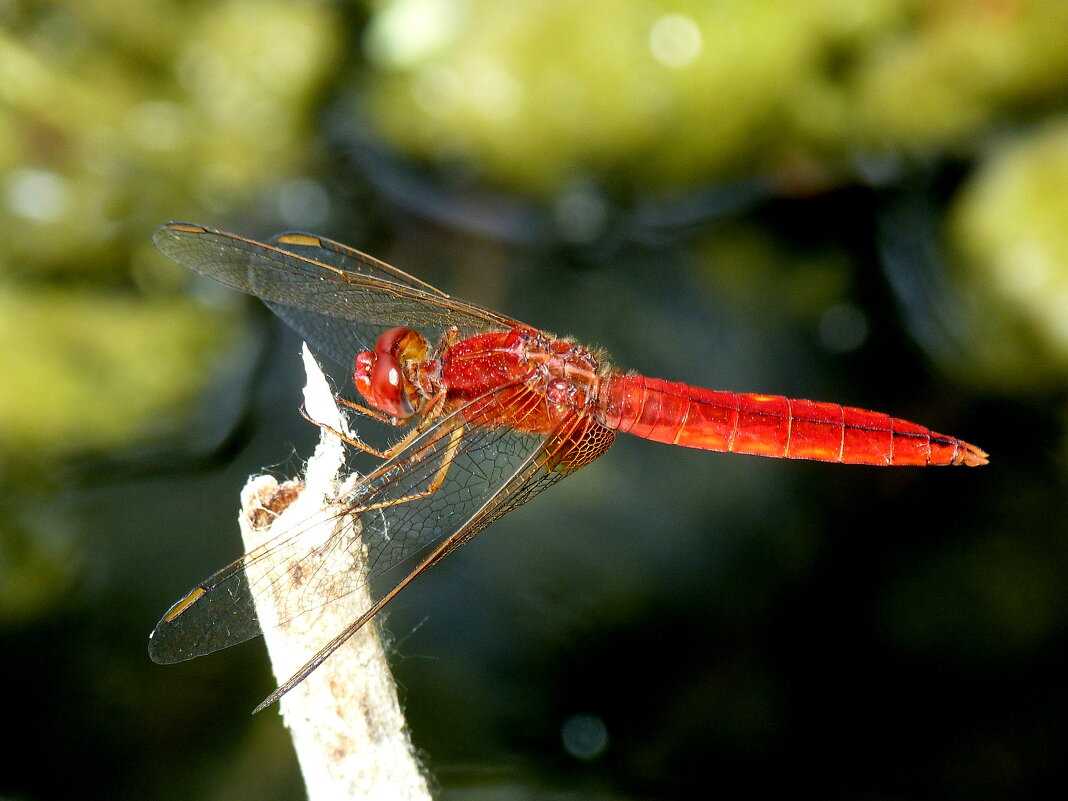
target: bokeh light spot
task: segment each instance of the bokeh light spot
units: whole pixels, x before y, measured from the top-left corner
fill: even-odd
[[[678,68],[691,64],[700,54],[703,44],[702,34],[696,23],[689,17],[678,14],[668,14],[658,19],[652,27],[649,42],[651,51],[655,59],[666,66]]]
[[[601,756],[608,747],[608,731],[604,722],[599,716],[583,713],[573,715],[564,722],[561,728],[561,737],[565,750],[573,757],[583,760],[592,760]]]
[[[866,315],[851,303],[842,302],[830,306],[821,314],[819,322],[819,338],[824,347],[829,351],[841,353],[853,352],[860,348],[868,338],[869,326]]]
[[[62,177],[51,171],[29,168],[20,168],[12,171],[4,185],[4,196],[5,204],[9,211],[18,217],[44,223],[55,222],[62,217],[68,205],[69,197],[68,184]]]

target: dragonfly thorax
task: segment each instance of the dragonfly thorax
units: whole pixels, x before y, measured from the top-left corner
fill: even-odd
[[[600,384],[600,372],[597,360],[590,351],[567,340],[536,333],[527,344],[525,359],[535,368],[531,379],[550,403],[561,409],[584,409],[596,400]]]

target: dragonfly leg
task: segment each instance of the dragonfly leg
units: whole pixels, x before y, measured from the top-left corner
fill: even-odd
[[[332,434],[347,444],[382,459],[389,458],[388,450],[380,450],[360,440],[349,436],[329,425],[311,418],[303,408],[298,411],[304,419],[323,430]]]
[[[440,408],[445,399],[445,392],[435,395],[420,416],[411,430],[406,433],[402,439],[385,449],[377,449],[361,440],[349,436],[326,424],[311,418],[302,407],[300,414],[304,419],[320,428],[329,432],[349,445],[384,460],[389,459],[402,451],[436,419],[440,416]],[[374,418],[395,426],[403,425],[405,423],[396,421],[392,418],[349,401],[338,398],[345,406],[367,413]]]
[[[445,330],[433,349],[431,357],[432,361],[440,359],[445,352],[459,341],[459,329],[455,326],[451,326]]]
[[[363,415],[370,417],[380,422],[396,426],[403,425],[403,421],[398,421],[392,417],[372,408],[357,403],[335,394],[334,398],[336,402]]]
[[[462,440],[464,428],[461,424],[430,440],[414,454],[399,465],[393,465],[371,474],[366,479],[373,479],[421,458],[424,453],[439,442],[441,438],[448,436],[448,441],[441,459],[441,463],[426,489],[399,498],[359,507],[352,510],[353,513],[361,513],[406,503],[433,495],[440,489],[457,454]]]

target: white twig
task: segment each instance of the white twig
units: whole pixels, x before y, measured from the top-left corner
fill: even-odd
[[[371,622],[351,638],[305,680],[280,699],[280,709],[293,740],[310,801],[331,801],[344,798],[430,799],[429,788],[413,751],[377,627]],[[293,547],[279,549],[278,559],[261,567],[271,575],[274,591],[257,597],[257,612],[278,683],[291,677],[323,643],[327,642],[370,605],[366,587],[335,600],[333,586],[305,560],[298,571],[293,560],[308,553],[335,534],[338,521],[336,504],[344,465],[344,444],[335,434],[324,429],[303,481],[279,483],[271,476],[252,477],[243,492],[241,526],[247,552],[255,552],[267,540],[290,528],[297,539]],[[347,422],[338,408],[325,378],[305,345],[304,358],[308,381],[305,391],[305,411],[313,420],[347,434]],[[353,570],[363,570],[359,533],[350,522],[346,536],[352,537]],[[292,610],[295,596],[307,610],[289,623],[277,624]],[[258,584],[259,566],[263,559],[248,562],[249,581]]]

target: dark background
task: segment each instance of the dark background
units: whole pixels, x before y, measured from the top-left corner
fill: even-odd
[[[274,687],[260,642],[168,668],[149,662],[146,636],[160,615],[191,586],[239,555],[238,493],[249,473],[296,474],[316,437],[300,416],[300,342],[254,300],[214,288],[153,253],[149,233],[166,219],[187,219],[261,239],[288,228],[310,229],[373,254],[453,294],[607,351],[618,367],[710,388],[785,394],[875,408],[974,442],[992,455],[984,469],[883,470],[702,453],[622,437],[608,455],[499,522],[402,594],[385,615],[394,668],[414,741],[442,798],[675,798],[807,792],[825,798],[1016,798],[1060,795],[1066,728],[1066,518],[1063,433],[1068,302],[1068,60],[1061,41],[1068,5],[1050,2],[837,4],[703,3],[278,3],[0,3],[0,350],[7,379],[0,387],[0,645],[10,739],[0,759],[0,793],[13,799],[301,798],[301,781],[277,711],[248,713]]]

